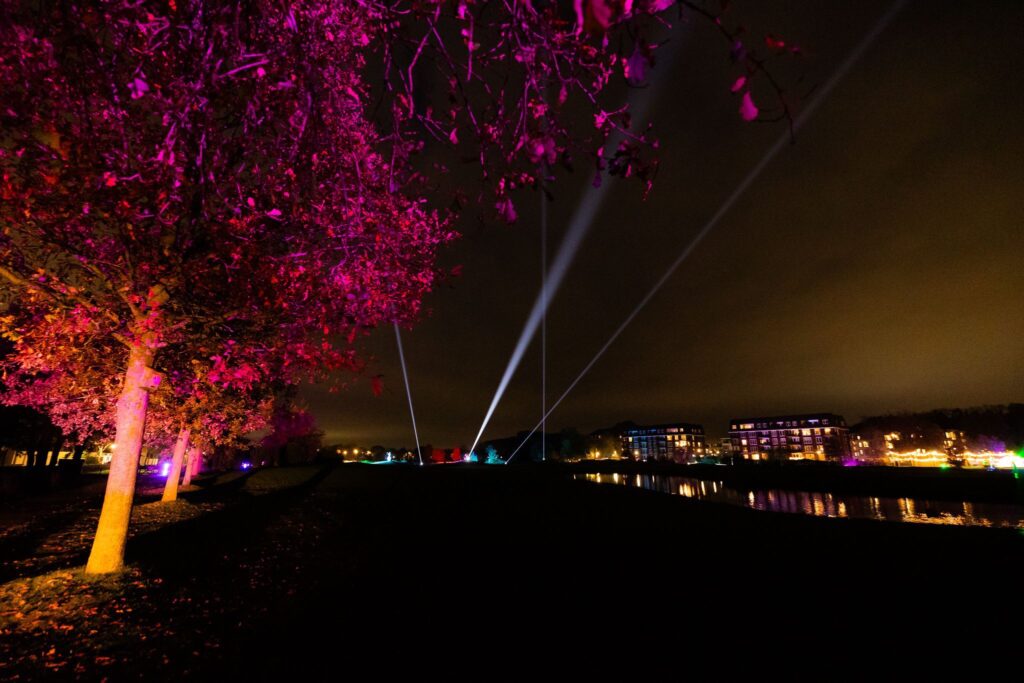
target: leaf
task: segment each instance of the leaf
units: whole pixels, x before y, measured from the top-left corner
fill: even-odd
[[[733,62],[740,62],[745,60],[747,56],[747,51],[742,41],[736,40],[734,43],[730,51],[730,57]]]
[[[634,86],[639,86],[643,84],[646,79],[649,62],[649,57],[641,47],[640,43],[637,43],[632,54],[624,63],[624,74],[628,83]]]
[[[655,14],[659,13],[671,7],[677,0],[647,0],[646,5],[646,10],[648,13]]]
[[[745,121],[749,122],[754,120],[758,117],[759,111],[753,101],[749,91],[744,93],[739,111],[740,115]]]
[[[149,85],[145,81],[137,77],[128,85],[132,99],[138,99],[144,96],[150,89]]]
[[[497,202],[496,207],[498,212],[502,219],[509,224],[514,223],[517,219],[517,214],[513,203],[511,199],[506,197]]]

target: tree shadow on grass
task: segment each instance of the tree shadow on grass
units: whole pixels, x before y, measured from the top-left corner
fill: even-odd
[[[62,562],[44,562],[42,567],[33,562],[32,570],[28,572],[24,571],[25,564],[40,554],[38,549],[49,538],[72,527],[88,511],[82,507],[51,514],[33,522],[24,530],[13,537],[4,540],[0,545],[0,555],[3,559],[0,569],[0,583],[27,576],[41,574],[66,564],[68,556],[64,555]]]
[[[270,525],[286,511],[301,501],[328,476],[330,468],[323,468],[302,483],[265,493],[251,494],[245,491],[246,478],[236,479],[224,485],[186,494],[185,499],[192,502],[228,501],[222,509],[184,521],[168,525],[131,539],[126,550],[126,561],[139,565],[146,571],[169,577],[190,577],[200,574],[236,573],[235,553],[259,542]]]
[[[180,502],[170,503],[163,509],[151,507],[159,501],[159,494],[137,494],[130,533],[135,532],[127,544],[127,560],[131,563],[136,547],[160,556],[161,551],[150,550],[151,546],[164,542],[165,537],[158,535],[155,541],[145,540],[164,531],[178,538],[166,539],[171,544],[165,554],[194,555],[196,541],[201,541],[211,548],[215,543],[226,547],[231,539],[242,539],[238,529],[250,527],[245,515],[255,514],[257,520],[284,502],[290,487],[255,496],[244,489],[252,473],[246,473],[224,481],[221,476],[204,483],[203,488],[179,494]],[[88,502],[83,502],[62,510],[52,512],[33,522],[27,529],[0,543],[0,583],[37,577],[55,570],[72,568],[84,564],[88,556],[96,519],[84,520],[91,514],[93,518],[98,511]],[[225,537],[209,536],[203,529],[204,520],[217,517],[226,512],[238,528],[232,531],[224,524],[217,525],[218,533],[223,532]],[[155,530],[138,532],[139,516],[143,510],[151,515],[149,525],[159,525]],[[321,481],[327,472],[320,472],[298,487],[294,495],[304,495],[303,491]],[[200,508],[222,506],[222,510],[210,512]],[[186,542],[181,550],[173,543]],[[242,508],[236,512],[228,512],[237,506]],[[172,530],[179,526],[184,527],[179,531]],[[177,516],[186,518],[175,522]]]

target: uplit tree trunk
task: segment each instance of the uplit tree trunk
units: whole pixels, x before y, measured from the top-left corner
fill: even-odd
[[[85,571],[89,574],[100,574],[118,571],[123,568],[124,553],[148,406],[148,390],[154,386],[154,374],[150,367],[155,353],[155,344],[151,343],[136,343],[131,347],[123,388],[116,407],[116,434],[104,499],[95,537]]]
[[[172,455],[172,460],[162,497],[162,502],[169,502],[177,500],[178,487],[183,463],[188,446],[190,434],[190,429],[186,427],[182,427],[177,438]]]
[[[187,464],[185,468],[185,472],[183,486],[189,486],[194,475],[198,473],[201,459],[201,455],[197,447],[193,446],[190,450]]]

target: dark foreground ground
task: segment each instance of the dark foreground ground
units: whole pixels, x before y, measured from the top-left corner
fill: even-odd
[[[538,468],[453,466],[425,468],[346,465],[272,470],[209,479],[170,506],[141,495],[128,552],[130,569],[118,577],[92,581],[80,574],[102,489],[95,484],[34,503],[31,513],[0,512],[0,681],[48,678],[181,680],[367,680],[403,670],[425,680],[450,678],[547,680],[563,670],[579,680],[593,677],[699,679],[833,680],[866,676],[882,679],[970,662],[972,680],[1016,678],[1020,664],[1024,535],[1017,531],[891,524],[871,521],[816,519],[743,510],[631,489],[568,481],[563,474]],[[997,675],[996,668],[1016,659],[1016,669]]]

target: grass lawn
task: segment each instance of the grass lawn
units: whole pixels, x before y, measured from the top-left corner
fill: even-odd
[[[721,678],[744,669],[772,670],[797,679],[809,650],[828,659],[833,672],[849,671],[867,652],[911,655],[923,648],[968,648],[1020,623],[1024,536],[1016,531],[821,519],[758,512],[630,489],[569,481],[563,473],[532,467],[339,465],[272,469],[207,479],[172,505],[141,496],[134,518],[126,572],[113,578],[89,579],[80,573],[99,502],[93,490],[0,535],[0,679],[29,680],[47,676],[85,679],[298,680],[342,678],[359,661],[371,661],[377,672],[440,665],[475,671],[477,679],[504,678],[530,667],[567,665],[571,671],[674,671],[680,678],[691,667],[717,667]],[[482,658],[487,668],[471,669]]]

